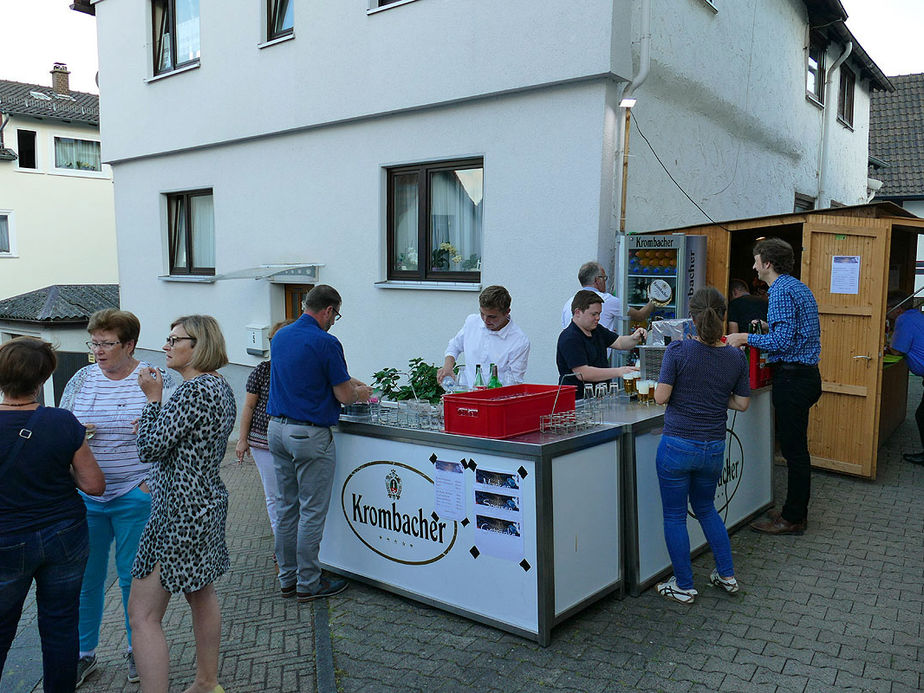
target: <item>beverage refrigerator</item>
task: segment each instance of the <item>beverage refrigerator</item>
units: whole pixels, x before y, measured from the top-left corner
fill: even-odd
[[[623,274],[622,298],[625,315],[629,307],[639,308],[646,305],[651,296],[657,303],[649,319],[681,319],[689,316],[689,301],[695,291],[705,285],[706,265],[706,236],[678,234],[656,235],[637,234],[626,237],[622,261]],[[630,328],[642,324],[632,322]]]

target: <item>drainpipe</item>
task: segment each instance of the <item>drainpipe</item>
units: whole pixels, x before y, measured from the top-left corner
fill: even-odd
[[[641,0],[640,19],[640,40],[639,67],[634,77],[624,91],[619,106],[624,112],[624,124],[617,134],[616,161],[621,161],[621,174],[615,177],[621,181],[621,194],[615,210],[619,219],[619,228],[616,237],[615,250],[611,275],[614,279],[614,292],[622,283],[619,259],[625,238],[628,156],[631,106],[635,104],[634,92],[647,78],[650,68],[650,56],[651,34],[650,24],[651,14],[651,0]]]
[[[0,149],[4,148],[3,130],[4,130],[6,126],[10,121],[10,117],[8,114],[4,120],[3,116],[0,113]]]
[[[818,198],[817,203],[819,208],[825,208],[830,207],[830,200],[826,199],[827,169],[830,153],[830,139],[831,126],[836,115],[837,104],[832,102],[832,75],[849,56],[853,48],[853,41],[848,41],[843,52],[825,73],[825,110],[823,114],[822,139],[818,167],[819,173]]]

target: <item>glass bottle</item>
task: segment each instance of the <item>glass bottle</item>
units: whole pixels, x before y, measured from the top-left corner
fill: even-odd
[[[502,386],[502,385],[498,377],[498,372],[497,365],[491,362],[490,367],[490,378],[487,386],[489,389],[498,388]]]
[[[481,390],[486,389],[484,383],[482,372],[481,364],[476,364],[476,370],[473,385],[473,390]]]

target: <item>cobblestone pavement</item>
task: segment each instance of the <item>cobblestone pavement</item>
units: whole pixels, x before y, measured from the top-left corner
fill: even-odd
[[[700,598],[690,607],[668,602],[649,590],[637,598],[607,598],[555,629],[548,648],[358,583],[329,602],[329,627],[337,687],[341,691],[630,691],[850,691],[914,692],[924,690],[924,467],[903,462],[901,453],[919,449],[913,412],[921,396],[920,379],[912,377],[908,419],[880,451],[875,483],[823,472],[814,473],[810,528],[804,537],[769,537],[742,530],[731,537],[742,592],[734,598],[708,586],[711,553],[693,561]],[[258,476],[253,465],[239,466],[229,459],[222,472],[231,493],[228,534],[233,570],[217,584],[224,619],[220,678],[229,693],[249,691],[326,691],[317,685],[312,609],[281,600],[276,592],[271,559],[272,546]],[[101,666],[80,691],[137,691],[137,685],[126,684],[121,653],[125,646],[117,584],[108,590],[99,656]],[[192,679],[194,651],[188,609],[183,599],[174,598],[164,622],[172,658],[173,688],[181,690]],[[776,498],[785,491],[785,467],[775,467]]]

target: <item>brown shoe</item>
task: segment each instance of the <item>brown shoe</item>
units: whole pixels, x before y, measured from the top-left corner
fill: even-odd
[[[768,517],[752,523],[750,526],[753,531],[775,535],[803,535],[806,528],[805,522],[795,523],[791,523],[781,516],[774,517]]]
[[[293,585],[280,588],[281,596],[286,599],[295,597],[297,590],[297,585],[293,583]]]
[[[767,515],[774,521],[782,517],[780,511],[772,509],[767,512]],[[808,524],[807,518],[802,521],[803,530],[807,530]]]

